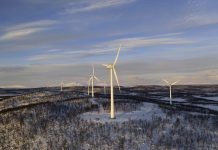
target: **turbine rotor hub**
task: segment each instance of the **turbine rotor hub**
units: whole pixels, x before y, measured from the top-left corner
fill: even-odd
[[[106,66],[106,68],[111,69],[114,67],[112,66],[114,65],[110,64]]]

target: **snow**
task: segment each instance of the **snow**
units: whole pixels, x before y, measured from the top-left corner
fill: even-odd
[[[110,114],[105,112],[89,112],[81,114],[80,116],[82,119],[95,121],[98,122],[124,122],[130,120],[140,120],[138,119],[146,120],[150,120],[153,115],[160,116],[164,115],[163,114],[163,112],[159,109],[157,105],[148,103],[143,103],[141,108],[140,109],[140,110],[129,112],[115,112],[116,119],[110,119]]]
[[[162,94],[162,92],[149,92],[149,94],[154,94],[154,95],[158,94]]]
[[[218,101],[218,96],[210,97],[199,96],[195,96],[193,97],[200,98],[201,98],[209,100]]]
[[[98,105],[99,109],[100,112],[104,112],[104,108],[103,108],[102,104],[98,103],[95,98],[91,98],[90,100],[89,98],[90,103],[96,105]]]
[[[21,94],[0,94],[0,97],[4,96],[2,97],[7,96],[19,96]]]
[[[218,105],[210,104],[198,104],[198,106],[211,109],[212,110],[218,111]],[[215,97],[211,97],[199,96],[193,96],[196,98],[202,98],[208,100],[218,101],[218,97],[214,96]]]
[[[186,102],[186,99],[182,98],[172,98],[172,103],[173,101],[180,102]],[[168,97],[165,97],[161,98],[161,100],[170,101],[170,98]]]
[[[132,92],[128,94],[134,96],[138,95],[138,93]]]
[[[198,106],[211,109],[212,110],[218,111],[218,105],[208,105],[198,104]]]
[[[141,146],[140,144],[139,150],[149,150],[149,146],[145,143],[144,142]]]

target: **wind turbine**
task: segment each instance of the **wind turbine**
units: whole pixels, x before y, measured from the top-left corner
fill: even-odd
[[[120,92],[120,86],[117,75],[115,68],[116,63],[120,52],[120,47],[119,47],[115,60],[113,64],[101,64],[104,66],[108,69],[110,70],[110,81],[111,97],[111,112],[110,116],[112,120],[113,119],[115,118],[114,101],[114,95],[113,80],[113,76],[114,74],[118,87]]]
[[[104,87],[104,94],[106,94],[106,83],[105,80],[103,84],[105,85],[103,85]]]
[[[89,78],[88,83],[88,96],[90,92],[90,90],[89,92],[90,80]]]
[[[63,91],[63,84],[64,84],[62,79],[61,83],[61,87],[60,91]]]
[[[94,97],[94,80],[100,81],[100,79],[98,79],[95,75],[94,65],[92,65],[93,72],[92,73],[90,76],[89,80],[88,81],[88,94],[89,96],[89,91],[90,81],[92,84],[92,97]]]
[[[170,98],[170,103],[172,106],[172,85],[174,85],[180,81],[181,80],[174,81],[176,82],[171,83],[167,80],[163,79],[163,80],[169,87],[170,92],[169,90]]]

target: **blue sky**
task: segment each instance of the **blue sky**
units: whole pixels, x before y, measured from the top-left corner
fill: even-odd
[[[13,1],[1,0],[0,5],[0,87],[17,87],[21,86],[30,87],[57,85],[63,79],[66,83],[73,82],[79,82],[85,85],[91,70],[91,64],[95,64],[96,70],[96,75],[103,80],[108,81],[108,72],[100,64],[107,63],[114,61],[116,51],[121,43],[122,46],[121,51],[117,66],[117,71],[122,85],[155,84],[162,84],[161,79],[165,78],[173,81],[181,78],[181,84],[218,84],[218,42],[218,1],[210,0],[111,0],[19,0]]]

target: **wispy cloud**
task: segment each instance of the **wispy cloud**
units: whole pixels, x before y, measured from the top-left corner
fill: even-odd
[[[186,28],[197,27],[209,25],[218,24],[218,18],[217,14],[207,14],[203,13],[205,14],[192,14],[185,16],[182,17],[175,20],[174,21],[173,25],[176,27],[182,28]]]
[[[168,45],[185,44],[189,44],[194,43],[194,41],[182,38],[172,37],[167,37],[155,38],[139,37],[135,37],[133,38],[127,38],[119,39],[108,42],[102,43],[99,45],[97,46],[114,47],[119,47],[117,46],[122,45],[122,47],[129,49],[131,49],[139,47],[155,46],[160,45]]]
[[[41,55],[37,55],[29,57],[27,60],[34,61],[44,61],[56,59],[63,59],[69,57],[68,55],[58,54],[60,55],[56,54],[43,54]]]
[[[56,24],[57,22],[53,20],[40,20],[38,21],[31,22],[15,25],[5,28],[5,32],[4,34],[0,36],[0,41],[5,41],[17,39],[23,37],[30,35],[34,33],[40,32],[49,28],[47,27]]]
[[[20,30],[12,31],[6,33],[1,36],[0,37],[0,41],[4,41],[9,40],[18,39],[18,38],[26,36],[34,33],[39,32],[45,30],[42,28],[30,28],[28,29],[24,29]]]
[[[131,3],[137,0],[95,0],[89,1],[91,0],[84,0],[86,1],[75,2],[71,3],[69,7],[64,10],[63,14],[71,14],[80,12],[84,12],[91,11],[104,8],[113,7],[117,7],[122,5]]]
[[[59,23],[55,20],[38,20],[36,21],[35,21],[24,23],[19,24],[8,27],[4,30],[8,31],[15,30],[19,30],[27,28],[37,28],[42,27],[49,26]]]
[[[62,51],[59,49],[58,53],[42,54],[29,57],[27,60],[32,61],[45,61],[49,60],[58,59],[75,58],[75,59],[87,57],[96,56],[109,53],[109,52],[116,51],[117,48],[121,45],[123,49],[128,50],[134,50],[134,48],[143,47],[153,46],[166,45],[186,44],[190,44],[196,42],[194,41],[182,38],[174,37],[178,34],[169,34],[165,35],[167,36],[161,35],[161,37],[142,37],[124,38],[118,39],[106,42],[99,43],[94,45],[91,45],[87,50],[87,48],[75,51],[64,50]]]
[[[103,54],[105,54],[109,52],[114,51],[114,49],[107,49],[101,48],[103,49],[91,49],[91,50],[89,49],[77,51],[66,51],[60,52],[60,49],[58,54],[53,53],[53,50],[49,52],[52,52],[52,53],[49,54],[45,54],[35,55],[28,58],[27,59],[27,60],[32,61],[45,61],[57,59],[62,59],[71,58],[78,59],[83,57],[87,57]]]

